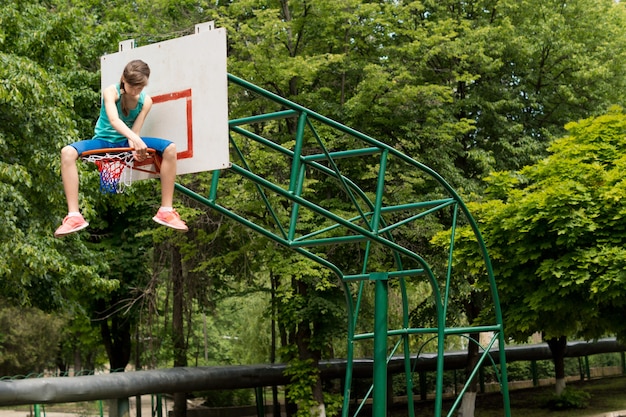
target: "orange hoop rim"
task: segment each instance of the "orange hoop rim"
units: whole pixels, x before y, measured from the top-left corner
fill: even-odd
[[[134,151],[135,149],[131,147],[115,147],[111,148],[102,148],[84,151],[84,152],[80,154],[80,157],[92,155],[111,153],[113,154],[117,153],[130,152]],[[152,155],[157,154],[156,150],[152,148],[147,148],[148,154]]]
[[[141,162],[137,161],[133,161],[132,169],[151,174],[159,174],[160,172],[162,158],[154,148],[147,148],[147,158]],[[78,156],[81,158],[93,155],[120,154],[127,152],[133,152],[136,148],[128,147],[115,147],[111,148],[102,148],[85,151]],[[150,169],[152,165],[155,169]]]

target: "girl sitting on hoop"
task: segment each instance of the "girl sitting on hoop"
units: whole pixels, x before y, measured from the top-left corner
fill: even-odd
[[[103,90],[103,102],[95,129],[95,134],[92,139],[76,142],[66,146],[61,151],[61,172],[68,208],[68,214],[64,219],[61,226],[55,231],[55,236],[60,237],[86,228],[88,224],[79,211],[79,180],[76,162],[80,155],[86,151],[104,148],[129,147],[134,148],[134,157],[140,162],[147,158],[147,148],[153,148],[163,157],[160,169],[161,187],[161,206],[153,220],[163,225],[183,231],[189,230],[185,223],[173,208],[173,197],[176,171],[177,153],[175,143],[164,139],[138,136],[152,105],[152,99],[143,91],[148,83],[150,72],[149,66],[141,60],[133,60],[126,65],[119,84],[111,85]]]

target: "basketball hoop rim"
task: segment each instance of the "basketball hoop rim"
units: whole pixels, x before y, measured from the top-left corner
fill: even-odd
[[[141,162],[134,160],[131,167],[134,170],[154,175],[159,175],[160,173],[162,158],[154,148],[147,148],[147,158]],[[79,155],[79,159],[88,160],[87,157],[95,155],[99,155],[106,156],[107,154],[116,155],[116,154],[120,155],[126,152],[131,152],[135,151],[135,148],[129,147],[113,147],[111,148],[102,148],[85,151]]]
[[[81,158],[85,156],[110,153],[116,153],[131,152],[135,151],[135,148],[129,147],[114,147],[110,148],[102,148],[84,151],[78,156]],[[152,148],[147,148],[147,153],[151,155],[156,155],[157,151]]]

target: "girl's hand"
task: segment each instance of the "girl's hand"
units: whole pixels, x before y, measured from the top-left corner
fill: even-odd
[[[147,151],[147,147],[143,140],[138,136],[137,137],[129,141],[132,147],[134,148],[133,155],[136,160],[140,162],[144,161],[148,157]]]

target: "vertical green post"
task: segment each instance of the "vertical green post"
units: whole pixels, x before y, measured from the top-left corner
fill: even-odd
[[[157,394],[152,396],[152,400],[153,404],[152,405],[153,413],[152,417],[162,417],[163,414],[162,409],[162,396],[161,394]]]
[[[410,347],[409,343],[409,339],[407,335],[403,335],[404,351],[404,356],[405,374],[407,395],[408,411],[408,417],[415,417],[414,395],[413,374],[411,367]],[[405,297],[403,297],[403,308],[409,307]],[[408,312],[405,311],[404,316],[408,319]],[[406,328],[410,327],[406,321],[404,324]],[[404,286],[404,282],[402,282],[402,286]]]
[[[510,404],[509,390],[508,375],[506,363],[506,356],[505,345],[506,341],[504,335],[504,333],[501,329],[498,336],[498,344],[500,363],[501,392],[503,397],[504,417],[511,417]],[[497,308],[499,311],[499,302],[497,299],[497,291],[495,295],[496,300],[494,301]],[[499,312],[498,317],[498,322],[502,323],[501,315]]]
[[[345,386],[343,390],[344,394],[342,412],[342,417],[346,417],[349,415],[352,383],[354,352],[354,331],[356,324],[353,303],[347,285],[345,285],[345,281],[342,280],[344,287],[344,294],[346,298],[347,315],[348,335],[347,339],[346,368],[345,378],[343,382]],[[360,303],[361,294],[359,293],[357,300],[357,307]]]
[[[582,358],[580,357],[578,357],[578,363],[580,380],[584,382],[585,376],[583,369],[583,365]]]
[[[142,406],[141,395],[137,395],[136,397],[135,395],[136,409],[136,417],[142,417]]]
[[[263,387],[256,387],[255,390],[257,414],[258,417],[264,417],[265,415],[265,408],[263,398]]]
[[[220,174],[220,170],[213,170],[212,175],[211,186],[209,196],[209,201],[215,202],[214,201],[216,200],[217,196],[217,191],[219,183]]]
[[[419,372],[420,393],[420,399],[423,401],[427,400],[427,381],[426,374],[423,370]]]
[[[34,417],[40,417],[41,415],[40,409],[40,405],[38,404],[34,404]]]
[[[388,322],[388,273],[372,273],[369,278],[375,281],[375,301],[374,324],[374,359],[373,382],[373,400],[372,417],[386,417],[387,413],[387,344]]]

